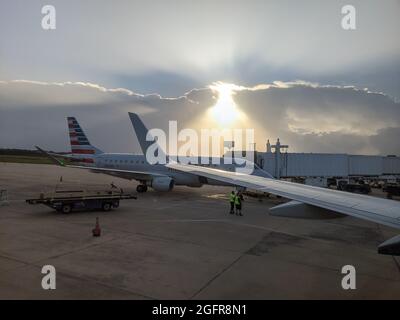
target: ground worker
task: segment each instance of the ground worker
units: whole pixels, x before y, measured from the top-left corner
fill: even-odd
[[[241,193],[239,192],[238,191],[235,197],[235,201],[236,215],[238,215],[242,216],[241,209],[242,209],[242,205],[243,197]]]
[[[235,197],[235,192],[233,191],[229,194],[230,210],[230,214],[234,214],[234,209],[235,199],[236,195]]]

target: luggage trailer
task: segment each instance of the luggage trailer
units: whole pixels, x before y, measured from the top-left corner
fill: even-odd
[[[137,197],[132,194],[125,194],[121,192],[105,191],[95,191],[73,190],[67,190],[65,191],[55,191],[54,193],[48,194],[41,193],[39,198],[29,199],[26,200],[27,203],[33,205],[38,204],[42,204],[65,214],[67,214],[74,210],[87,210],[100,209],[104,211],[109,211],[113,208],[118,208],[120,200],[131,199],[137,199]]]

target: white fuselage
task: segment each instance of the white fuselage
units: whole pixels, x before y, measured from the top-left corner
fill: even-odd
[[[140,155],[121,153],[104,153],[97,155],[93,156],[94,163],[87,166],[96,168],[100,168],[135,171],[144,172],[167,176],[174,180],[174,185],[183,185],[193,187],[200,187],[205,184],[224,186],[231,185],[229,184],[215,180],[197,176],[192,174],[179,171],[169,168],[162,164],[152,164],[148,163],[144,155]],[[211,167],[218,169],[222,169],[226,171],[235,171],[236,165],[234,164],[224,164],[224,158],[214,158],[214,163],[219,162],[219,164],[209,164],[205,165]],[[254,173],[264,176],[269,176],[266,172],[255,166]],[[80,155],[73,155],[74,159],[81,157]],[[146,179],[141,182],[146,183]]]

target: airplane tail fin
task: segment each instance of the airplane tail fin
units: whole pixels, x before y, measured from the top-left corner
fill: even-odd
[[[138,115],[134,113],[129,112],[129,116],[136,134],[138,140],[140,144],[141,149],[144,155],[146,155],[147,149],[156,142],[151,137],[150,135],[150,141],[146,140],[146,136],[147,136],[149,131],[144,124]],[[163,150],[158,146],[158,150],[160,150],[165,156],[165,151]]]
[[[68,124],[70,141],[71,147],[71,151],[74,158],[76,158],[77,162],[82,162],[93,163],[93,156],[103,153],[101,150],[91,145],[83,130],[79,124],[75,117],[68,117],[67,120]]]

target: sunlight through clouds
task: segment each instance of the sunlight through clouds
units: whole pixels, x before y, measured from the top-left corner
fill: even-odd
[[[217,93],[217,100],[216,104],[209,109],[209,116],[222,127],[229,126],[240,120],[245,120],[245,115],[240,110],[233,98],[237,91],[243,90],[243,88],[234,84],[227,83],[221,82],[216,82],[208,87],[215,93]]]

